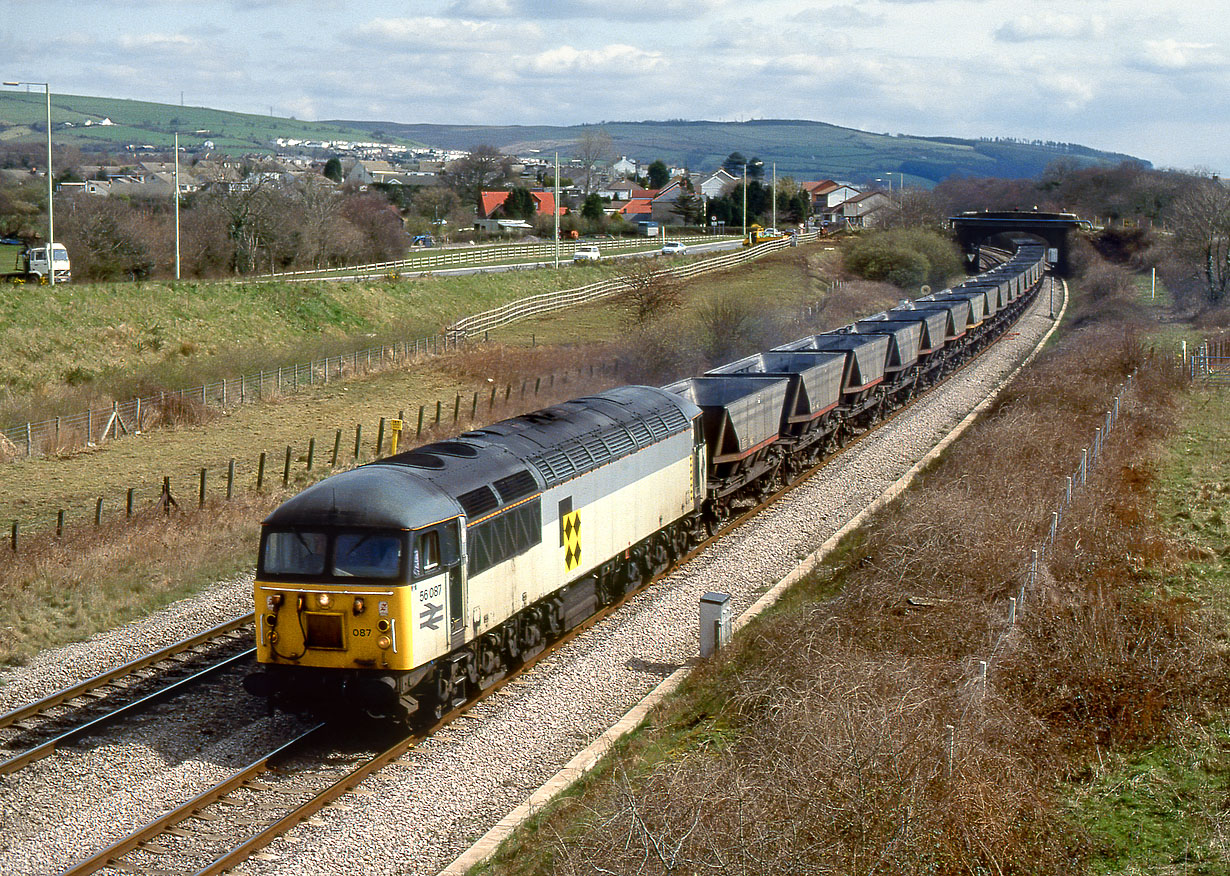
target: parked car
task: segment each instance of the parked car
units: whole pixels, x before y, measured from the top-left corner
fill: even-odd
[[[661,251],[662,255],[681,255],[686,254],[687,248],[684,243],[677,241],[669,241],[662,246]]]
[[[599,261],[601,257],[598,246],[588,245],[584,246],[580,246],[574,251],[573,258],[573,262],[594,262]]]

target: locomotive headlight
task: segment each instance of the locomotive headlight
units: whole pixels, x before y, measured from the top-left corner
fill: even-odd
[[[392,644],[391,638],[387,635],[382,635],[377,640],[377,646],[382,650],[386,650],[390,648]]]
[[[353,602],[353,613],[357,616],[363,613],[365,607],[365,603],[362,597],[356,597]]]
[[[329,607],[332,601],[329,593],[319,593],[317,601],[320,608],[324,609]]]
[[[269,640],[271,644],[275,644],[279,641],[279,636],[276,630],[272,630],[269,634]]]

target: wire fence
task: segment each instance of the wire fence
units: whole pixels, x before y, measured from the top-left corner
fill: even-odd
[[[85,446],[89,447],[152,428],[172,418],[174,410],[190,403],[222,409],[272,399],[304,388],[326,384],[457,349],[466,339],[522,319],[610,296],[625,288],[624,280],[615,279],[559,292],[528,297],[459,321],[440,333],[275,368],[184,389],[168,391],[111,403],[111,407],[89,408],[82,412],[0,429],[0,460],[58,453]],[[682,279],[740,264],[792,245],[790,240],[780,240],[676,267],[663,269],[662,273]],[[816,240],[819,234],[799,235],[799,242]]]
[[[1040,567],[1054,549],[1065,516],[1079,492],[1088,485],[1091,474],[1103,461],[1107,441],[1118,425],[1129,395],[1134,388],[1134,372],[1119,388],[1100,425],[1096,427],[1088,447],[1082,448],[1079,462],[1062,485],[1050,518],[1046,536],[1023,562],[1017,577],[1020,583],[1014,595],[1006,600],[1004,625],[997,635],[986,659],[977,661],[973,678],[968,681],[968,694],[957,724],[948,724],[945,745],[947,773],[951,775],[960,738],[960,728],[966,723],[970,713],[984,697],[995,662],[1011,644],[1010,636],[1028,602],[1040,596]]]
[[[446,333],[452,340],[460,339],[537,315],[612,296],[629,288],[629,282],[623,278],[614,278],[575,289],[527,297],[461,320],[448,327]],[[792,245],[792,240],[784,239],[768,242],[735,252],[675,267],[663,268],[658,272],[663,276],[681,280],[739,265]],[[798,236],[800,242],[815,241],[820,235],[814,233]]]
[[[452,268],[488,266],[520,261],[542,261],[553,259],[557,251],[555,242],[503,244],[474,247],[458,247],[436,251],[427,251],[405,259],[347,267],[340,269],[311,269],[270,273],[271,278],[344,279],[384,276],[390,274],[411,273]],[[652,238],[634,238],[603,240],[598,242],[601,250],[624,251],[654,247],[658,244]],[[570,261],[578,247],[595,245],[594,240],[560,241],[559,250],[560,259]],[[692,245],[734,239],[730,236],[688,235],[668,239]]]
[[[1230,386],[1230,340],[1219,339],[1215,340],[1206,340],[1193,352],[1188,360],[1190,379],[1208,384]]]

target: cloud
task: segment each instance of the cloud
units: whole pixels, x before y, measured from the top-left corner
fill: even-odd
[[[666,63],[661,53],[649,51],[625,44],[611,44],[595,49],[578,49],[571,46],[565,46],[549,49],[540,53],[518,59],[520,67],[539,75],[583,75],[587,76],[621,74],[630,70],[645,73],[661,69]]]
[[[1057,39],[1088,39],[1104,36],[1106,32],[1106,23],[1101,17],[1087,17],[1051,12],[1034,12],[1028,15],[1019,16],[1008,21],[995,31],[996,39],[1006,42],[1020,42]]]
[[[590,18],[616,21],[629,24],[668,19],[691,18],[699,21],[735,4],[735,0],[625,0],[615,4],[607,0],[455,0],[448,8],[448,15],[480,19],[512,18],[555,21],[562,19]]]
[[[358,39],[367,43],[373,43],[389,50],[425,54],[470,54],[493,51],[510,53],[528,42],[537,42],[543,37],[539,26],[529,23],[497,24],[487,21],[462,20],[431,17],[415,18],[380,18],[360,25],[356,31]]]
[[[1143,66],[1165,71],[1173,71],[1207,67],[1211,65],[1218,65],[1225,61],[1210,51],[1216,48],[1210,43],[1181,42],[1172,38],[1161,40],[1144,42]]]

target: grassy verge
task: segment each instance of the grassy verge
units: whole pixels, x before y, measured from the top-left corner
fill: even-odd
[[[1126,873],[1224,874],[1230,864],[1230,825],[1225,806],[1230,792],[1230,712],[1210,706],[1178,721],[1172,737],[1125,752],[1110,752],[1098,759],[1071,789],[1073,818],[1090,836],[1090,872],[1097,874]],[[1154,487],[1160,521],[1178,552],[1175,567],[1158,571],[1148,579],[1160,598],[1192,600],[1213,626],[1224,632],[1230,615],[1230,491],[1230,439],[1224,425],[1230,421],[1230,395],[1223,390],[1209,389],[1193,391],[1178,411],[1179,431],[1158,459]]]
[[[369,281],[348,283],[306,282],[66,284],[54,287],[12,286],[0,300],[0,419],[5,425],[81,411],[87,401],[107,403],[162,389],[175,389],[396,340],[432,335],[457,318],[526,296],[574,287],[617,275],[617,267],[599,265],[558,271],[549,270],[460,277]]]
[[[1177,755],[1149,792],[1154,807],[1169,794],[1198,794],[1195,835],[1225,839],[1223,779],[1202,785],[1222,764],[1220,724],[1200,729],[1199,715],[1221,715],[1228,699],[1224,623],[1180,590],[1189,585],[1181,545],[1158,524],[1156,474],[1176,434],[1176,404],[1184,389],[1161,361],[1142,370],[1120,426],[1090,484],[1067,510],[1060,536],[1015,626],[1007,634],[1006,601],[1016,594],[1028,549],[1044,539],[1059,489],[1127,371],[1148,359],[1116,312],[1131,311],[1130,300],[1102,295],[1077,302],[1073,330],[1020,376],[997,405],[898,502],[878,515],[778,606],[748,627],[729,650],[707,664],[588,780],[518,833],[482,871],[491,874],[672,873],[1076,873],[1104,859],[1113,870],[1131,824],[1103,830],[1099,803],[1075,819],[1067,803],[1072,781],[1091,776],[1092,764],[1122,763],[1129,780],[1152,765],[1131,766],[1134,754]],[[1226,483],[1225,448],[1210,458],[1212,483]],[[1205,841],[1200,859],[1226,866],[1225,850]],[[1101,800],[1114,809],[1118,775],[1104,784]],[[1171,825],[1157,834],[1175,862]],[[977,683],[978,661],[990,660],[989,684]],[[1138,868],[1115,872],[1159,872],[1141,851]],[[1193,517],[1204,530],[1219,523],[1211,511]],[[948,725],[957,729],[950,762],[946,741]],[[1219,410],[1208,423],[1225,424]]]

